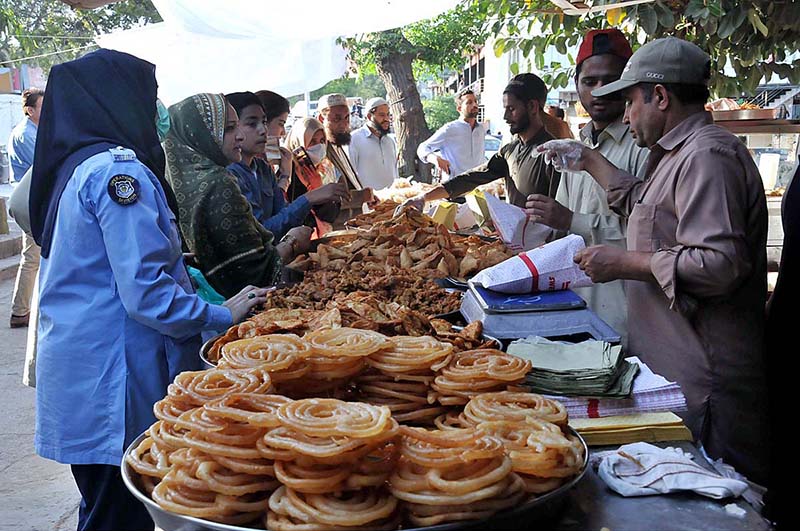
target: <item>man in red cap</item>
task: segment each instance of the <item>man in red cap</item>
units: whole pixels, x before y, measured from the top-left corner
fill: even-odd
[[[637,146],[628,126],[622,122],[625,105],[622,96],[594,97],[591,92],[620,78],[624,67],[633,52],[626,38],[618,29],[592,30],[587,34],[580,47],[576,62],[576,83],[581,103],[593,120],[580,131],[581,141],[599,151],[613,164],[631,174],[642,176],[649,150]],[[626,248],[625,220],[609,209],[604,189],[586,172],[563,172],[555,199],[542,195],[530,195],[526,204],[527,210],[537,221],[554,228],[561,235],[568,233],[577,234],[583,237],[587,246],[606,244]],[[592,310],[619,332],[625,343],[627,339],[627,310],[622,280],[574,290],[585,299]]]

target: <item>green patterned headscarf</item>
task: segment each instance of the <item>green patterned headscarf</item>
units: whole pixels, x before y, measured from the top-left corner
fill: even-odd
[[[273,235],[258,223],[247,200],[240,191],[235,177],[226,171],[227,162],[222,147],[228,103],[221,94],[198,94],[169,107],[171,127],[164,143],[167,160],[166,176],[174,190],[179,209],[180,228],[189,251],[195,253],[201,271],[212,286],[226,297],[230,297],[249,284],[263,287],[275,284],[280,278],[281,261],[273,245]]]

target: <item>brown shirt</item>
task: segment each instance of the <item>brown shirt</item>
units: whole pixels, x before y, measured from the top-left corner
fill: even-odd
[[[502,146],[499,152],[483,165],[455,177],[443,185],[452,198],[465,194],[480,185],[488,183],[500,178],[505,178],[507,201],[512,204],[524,208],[527,196],[533,194],[541,194],[554,198],[559,185],[560,173],[544,161],[544,157],[536,152],[536,147],[554,138],[543,128],[527,143],[516,137],[508,144]]]
[[[654,371],[678,382],[686,396],[689,410],[683,419],[711,456],[721,458],[755,481],[765,480],[766,421],[765,380],[762,344],[766,293],[766,249],[767,217],[766,202],[761,177],[746,147],[732,134],[714,124],[709,112],[700,112],[685,119],[652,147],[644,183],[629,175],[619,175],[607,190],[609,206],[628,217],[627,249],[654,253],[650,266],[657,282],[626,281],[630,354],[640,356]]]

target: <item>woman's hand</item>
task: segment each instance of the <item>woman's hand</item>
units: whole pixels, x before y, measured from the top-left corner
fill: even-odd
[[[234,324],[241,322],[248,316],[252,308],[266,302],[266,294],[275,289],[274,287],[268,288],[258,288],[252,285],[248,285],[235,295],[222,304],[230,310],[232,316],[232,320]]]
[[[293,156],[291,152],[286,148],[281,146],[280,148],[281,157],[279,165],[279,175],[283,175],[290,176],[292,173],[293,160]]]

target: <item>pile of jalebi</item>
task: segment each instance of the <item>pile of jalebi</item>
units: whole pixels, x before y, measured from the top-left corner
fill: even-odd
[[[561,404],[538,395],[514,391],[531,364],[491,348],[457,353],[453,345],[429,336],[400,336],[388,338],[377,332],[344,327],[315,329],[300,337],[290,334],[262,335],[223,344],[218,369],[180,373],[153,410],[157,419],[140,444],[126,456],[127,463],[137,474],[139,487],[166,511],[232,525],[263,525],[273,531],[330,531],[336,529],[392,529],[485,518],[559,486],[579,472],[586,459],[579,439],[567,434],[567,413]],[[317,398],[292,399],[313,394],[335,395],[345,387],[357,401]],[[399,422],[437,426],[432,430],[400,425]]]
[[[169,387],[167,397],[155,404],[154,413],[159,420],[150,427],[148,435],[127,458],[127,462],[140,476],[141,486],[160,506],[169,511],[228,524],[245,524],[263,517],[269,495],[278,486],[271,462],[262,458],[254,446],[264,432],[264,416],[275,418],[276,407],[290,400],[281,396],[267,394],[271,389],[269,375],[261,369],[245,370],[215,370],[181,373]],[[250,421],[251,416],[262,419],[260,423]]]
[[[567,411],[561,403],[532,393],[506,392],[479,394],[467,403],[462,413],[458,414],[452,412],[439,416],[435,422],[438,427],[451,433],[473,428],[498,438],[502,441],[513,464],[513,470],[524,480],[526,493],[540,494],[557,488],[568,478],[575,475],[582,465],[585,458],[580,440],[563,432],[567,425]]]
[[[404,503],[408,521],[417,526],[426,526],[449,522],[484,518],[515,505],[524,497],[524,482],[513,470],[512,460],[507,456],[502,440],[474,429],[431,431],[420,428],[401,427],[400,462],[389,480],[391,492]]]
[[[475,321],[462,329],[456,329],[452,323],[442,319],[428,319],[419,313],[397,304],[382,302],[379,298],[365,292],[353,292],[336,296],[329,304],[328,310],[272,309],[258,313],[242,323],[229,328],[227,332],[216,340],[205,355],[210,363],[215,364],[219,361],[222,347],[228,343],[238,340],[273,334],[294,334],[301,336],[314,329],[346,327],[377,331],[390,336],[402,335],[417,336],[431,335],[437,339],[454,345],[457,351],[494,347],[494,341],[483,339],[482,321]]]
[[[495,349],[477,349],[456,354],[448,366],[444,367],[436,377],[432,386],[439,394],[438,401],[444,405],[464,405],[472,398],[482,393],[505,390],[509,385],[513,386],[522,383],[526,374],[531,370],[531,362]]]
[[[429,336],[414,337],[408,336],[398,336],[389,339],[391,346],[373,353],[365,360],[371,369],[356,380],[360,399],[368,403],[386,406],[390,409],[394,418],[401,422],[428,423],[447,409],[436,403],[436,396],[431,387],[437,371],[449,363],[454,350],[452,345],[437,340]]]
[[[307,399],[285,404],[278,409],[281,426],[270,431],[256,444],[263,457],[275,460],[275,475],[283,485],[273,493],[269,500],[269,511],[264,523],[271,531],[283,531],[312,528],[317,529],[397,529],[401,519],[397,501],[388,491],[385,484],[394,467],[396,456],[394,440],[400,428],[387,408],[330,399]]]

